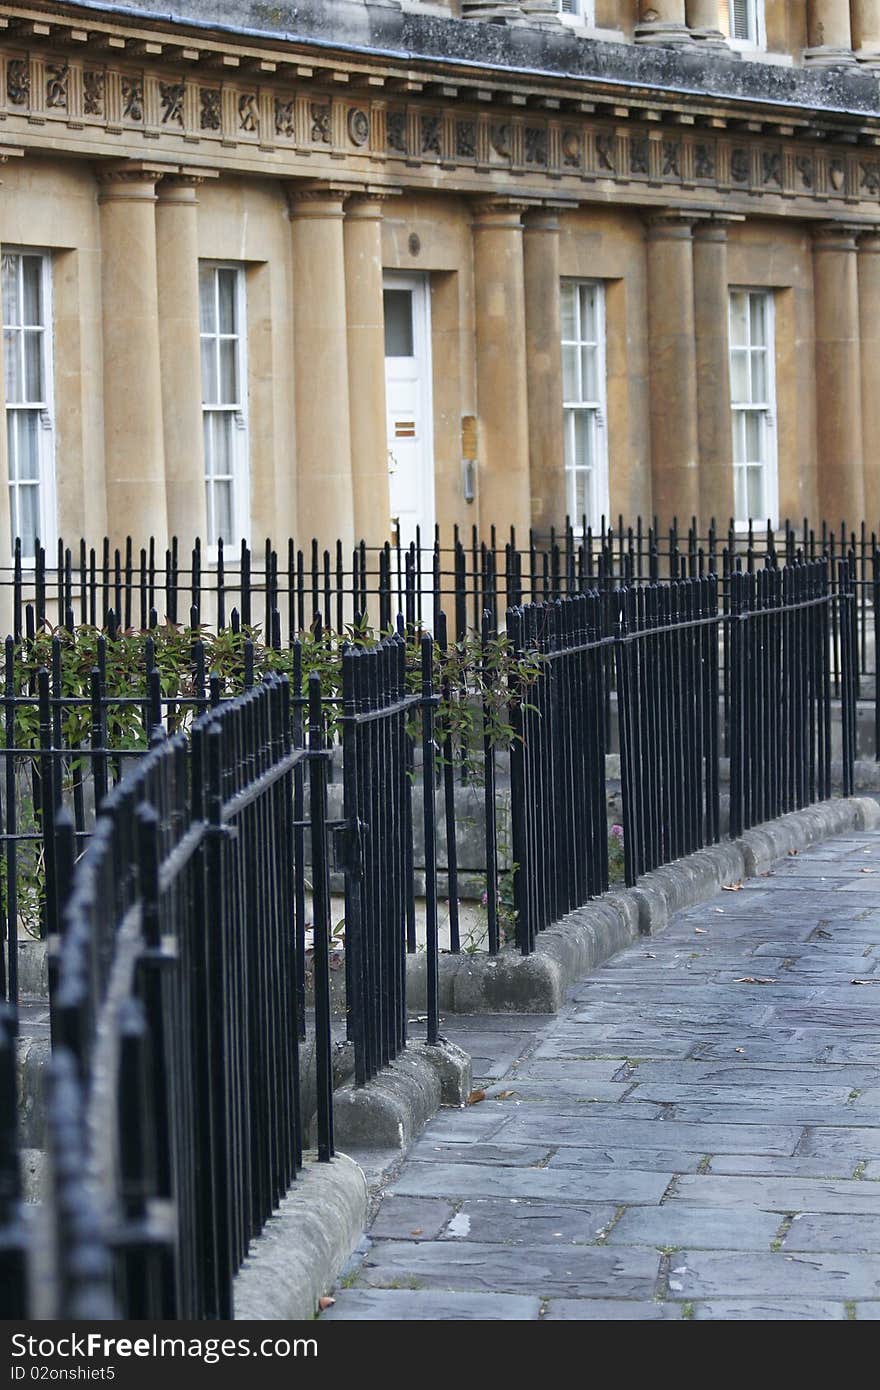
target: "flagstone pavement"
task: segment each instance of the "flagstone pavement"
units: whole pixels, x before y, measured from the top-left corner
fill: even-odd
[[[444,1110],[428,1125],[387,1187],[362,1248],[336,1292],[325,1319],[463,1320],[880,1319],[880,834],[857,833],[783,860],[771,873],[676,916],[666,931],[617,955],[574,988],[566,1008],[554,1018],[519,1015],[444,1019],[443,1032],[472,1052],[485,1097],[463,1110]]]

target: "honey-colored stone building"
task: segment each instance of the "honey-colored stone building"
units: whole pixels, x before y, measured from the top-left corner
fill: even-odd
[[[370,541],[466,526],[546,530],[566,518],[649,515],[748,520],[807,515],[880,524],[880,0],[561,0],[370,0],[307,0],[291,8],[241,0],[177,0],[170,16],[147,3],[0,4],[0,226],[6,431],[0,432],[0,539],[20,533],[26,555],[37,537],[179,537]]]

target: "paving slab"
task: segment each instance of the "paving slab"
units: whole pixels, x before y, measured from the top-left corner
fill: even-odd
[[[814,1297],[848,1299],[877,1297],[880,1292],[880,1262],[870,1256],[840,1252],[792,1254],[781,1251],[770,1253],[751,1253],[744,1259],[731,1258],[730,1252],[718,1251],[692,1251],[676,1254],[670,1262],[669,1290],[684,1299],[710,1298],[716,1296]]]
[[[662,1149],[652,1150],[641,1148],[578,1147],[573,1145],[560,1147],[549,1159],[546,1166],[551,1169],[572,1168],[595,1172],[613,1169],[637,1169],[662,1172],[672,1170],[674,1174],[696,1173],[706,1161],[703,1152],[681,1152],[675,1149]]]
[[[430,1239],[438,1236],[454,1213],[454,1204],[437,1199],[384,1196],[371,1227],[371,1234],[377,1238],[416,1239],[421,1237]]]
[[[414,1144],[408,1155],[409,1162],[434,1163],[440,1161],[492,1163],[502,1166],[537,1167],[547,1164],[554,1150],[547,1144],[539,1145],[492,1143],[459,1144],[433,1142],[429,1137]]]
[[[486,1293],[507,1292],[537,1294],[540,1298],[556,1295],[602,1295],[612,1284],[620,1298],[650,1298],[656,1290],[660,1261],[657,1251],[579,1246],[530,1245],[527,1260],[520,1249],[490,1244],[462,1242],[453,1246],[447,1241],[415,1243],[377,1242],[364,1261],[361,1274],[366,1285],[389,1287],[400,1281],[413,1288],[425,1287]]]
[[[812,1251],[825,1252],[842,1251],[859,1253],[880,1252],[880,1213],[876,1217],[860,1216],[825,1215],[810,1213],[801,1213],[795,1216],[783,1240],[783,1251]]]
[[[692,1315],[695,1320],[745,1320],[752,1321],[775,1320],[848,1320],[849,1312],[845,1302],[814,1300],[802,1300],[771,1297],[759,1301],[747,1299],[716,1299],[692,1302]]]
[[[474,1053],[487,1097],[463,1110],[440,1112],[388,1182],[362,1256],[325,1316],[333,1320],[879,1320],[880,1304],[880,832],[840,836],[732,892],[675,916],[664,933],[632,945],[578,984],[558,1017],[502,1016],[445,1020],[444,1032]],[[868,859],[879,872],[861,873]]]
[[[678,1182],[669,1200],[676,1202],[694,1202],[701,1205],[748,1205],[781,1213],[802,1211],[876,1214],[880,1203],[880,1192],[873,1183],[862,1181],[698,1175],[684,1175]]]
[[[527,1202],[515,1199],[479,1199],[462,1203],[442,1233],[442,1239],[498,1243],[530,1247],[534,1244],[594,1244],[612,1223],[618,1208],[612,1204],[599,1204],[581,1207],[573,1206],[556,1206],[548,1202]]]
[[[666,1191],[673,1176],[672,1169],[659,1173],[636,1170],[617,1170],[587,1174],[565,1169],[521,1169],[497,1167],[491,1164],[426,1164],[406,1164],[391,1189],[398,1195],[454,1196],[465,1197],[500,1195],[519,1198],[582,1203],[589,1200],[627,1204],[658,1203]]]
[[[780,1219],[773,1213],[737,1208],[689,1207],[667,1203],[656,1207],[632,1208],[626,1210],[609,1232],[607,1239],[609,1245],[647,1245],[666,1248],[673,1247],[695,1249],[702,1247],[715,1250],[767,1251],[779,1231]]]
[[[409,1289],[377,1289],[345,1289],[343,1298],[322,1315],[322,1320],[367,1320],[386,1321],[409,1320],[538,1320],[541,1305],[538,1297],[489,1293],[424,1291]]]
[[[604,1321],[627,1320],[681,1320],[682,1310],[680,1305],[655,1301],[600,1299],[567,1299],[553,1298],[547,1304],[542,1320],[550,1321],[563,1320],[585,1320]]]
[[[854,1178],[858,1162],[848,1157],[839,1156],[834,1158],[811,1158],[798,1155],[788,1158],[763,1155],[735,1154],[716,1154],[711,1155],[706,1171],[712,1174],[740,1176],[761,1176],[840,1179]]]
[[[506,1142],[533,1141],[539,1136],[553,1144],[563,1145],[631,1148],[641,1144],[652,1150],[662,1148],[709,1155],[715,1151],[759,1153],[787,1156],[793,1154],[802,1136],[802,1129],[797,1127],[747,1124],[683,1123],[676,1121],[630,1119],[594,1115],[591,1107],[583,1118],[533,1116],[529,1110],[521,1110],[502,1129],[501,1134]]]

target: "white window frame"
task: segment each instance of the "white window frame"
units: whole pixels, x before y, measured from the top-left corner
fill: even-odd
[[[206,269],[214,272],[215,322],[218,326],[216,333],[205,333],[200,330],[200,378],[201,374],[201,344],[206,338],[215,341],[217,355],[216,368],[218,385],[220,380],[219,341],[232,337],[237,341],[238,404],[224,405],[205,401],[204,381],[202,381],[202,413],[204,438],[204,420],[207,414],[228,413],[234,415],[234,447],[232,485],[232,545],[236,546],[241,540],[250,541],[250,481],[248,343],[246,268],[242,263],[201,258],[199,262],[199,271]],[[235,306],[237,332],[233,335],[219,333],[218,271],[233,271],[236,277]],[[216,558],[219,550],[217,536],[212,527],[211,488],[216,479],[209,473],[207,451],[205,446],[204,471],[206,506],[206,550],[208,558]]]
[[[57,539],[56,421],[54,393],[54,314],[52,290],[52,255],[46,248],[4,244],[0,252],[4,261],[7,256],[27,256],[40,259],[40,288],[42,311],[42,372],[45,398],[38,402],[11,402],[5,399],[5,365],[3,380],[7,450],[8,491],[11,528],[17,509],[13,504],[13,493],[23,485],[12,477],[13,459],[9,451],[9,416],[13,411],[31,410],[39,414],[38,451],[38,538],[43,549],[50,553]],[[6,350],[5,337],[7,330],[20,333],[20,325],[8,325],[2,324],[4,363]],[[26,567],[35,564],[35,555],[25,554],[23,546],[22,561]],[[14,553],[15,535],[11,529],[9,541],[10,553]],[[21,302],[21,280],[19,274],[19,298]]]
[[[596,27],[595,0],[559,0],[559,17],[563,23],[574,26],[592,29]],[[567,3],[571,8],[565,8]]]
[[[593,287],[596,291],[596,359],[599,394],[595,401],[565,399],[565,380],[563,371],[563,403],[564,459],[567,510],[571,524],[577,534],[582,532],[583,510],[576,511],[577,484],[575,475],[588,470],[571,465],[574,452],[574,416],[577,411],[592,412],[595,420],[596,451],[587,510],[587,525],[597,529],[603,516],[607,519],[610,514],[607,412],[607,387],[606,288],[605,281],[582,277],[562,277],[562,286]],[[580,294],[578,297],[578,338],[561,338],[561,347],[591,345],[591,340],[584,338],[581,320]]]
[[[736,38],[733,34],[734,25],[733,0],[723,0],[728,9],[728,28],[729,32],[728,43],[732,49],[744,52],[766,50],[766,29],[764,0],[746,0],[748,8],[750,33],[748,38]]]
[[[778,524],[778,451],[776,393],[776,337],[775,330],[776,308],[774,290],[761,286],[730,285],[728,295],[728,348],[730,360],[731,390],[731,434],[732,458],[735,454],[735,416],[751,411],[763,414],[764,457],[762,461],[765,514],[750,520],[764,526],[769,521],[775,529]],[[749,314],[749,342],[747,348],[750,357],[757,348],[765,352],[767,395],[765,403],[733,402],[733,353],[732,312],[734,294],[762,297],[765,303],[765,343],[762,348],[751,343],[751,315]],[[748,530],[749,519],[736,515],[736,470],[748,466],[734,461],[734,519],[736,530]],[[751,395],[751,367],[749,377]]]

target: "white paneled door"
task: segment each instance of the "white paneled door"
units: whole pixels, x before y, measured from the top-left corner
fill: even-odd
[[[388,274],[384,283],[385,350],[389,485],[392,532],[398,532],[402,547],[415,541],[418,528],[423,548],[433,546],[435,509],[431,395],[430,324],[429,281],[426,275]]]

